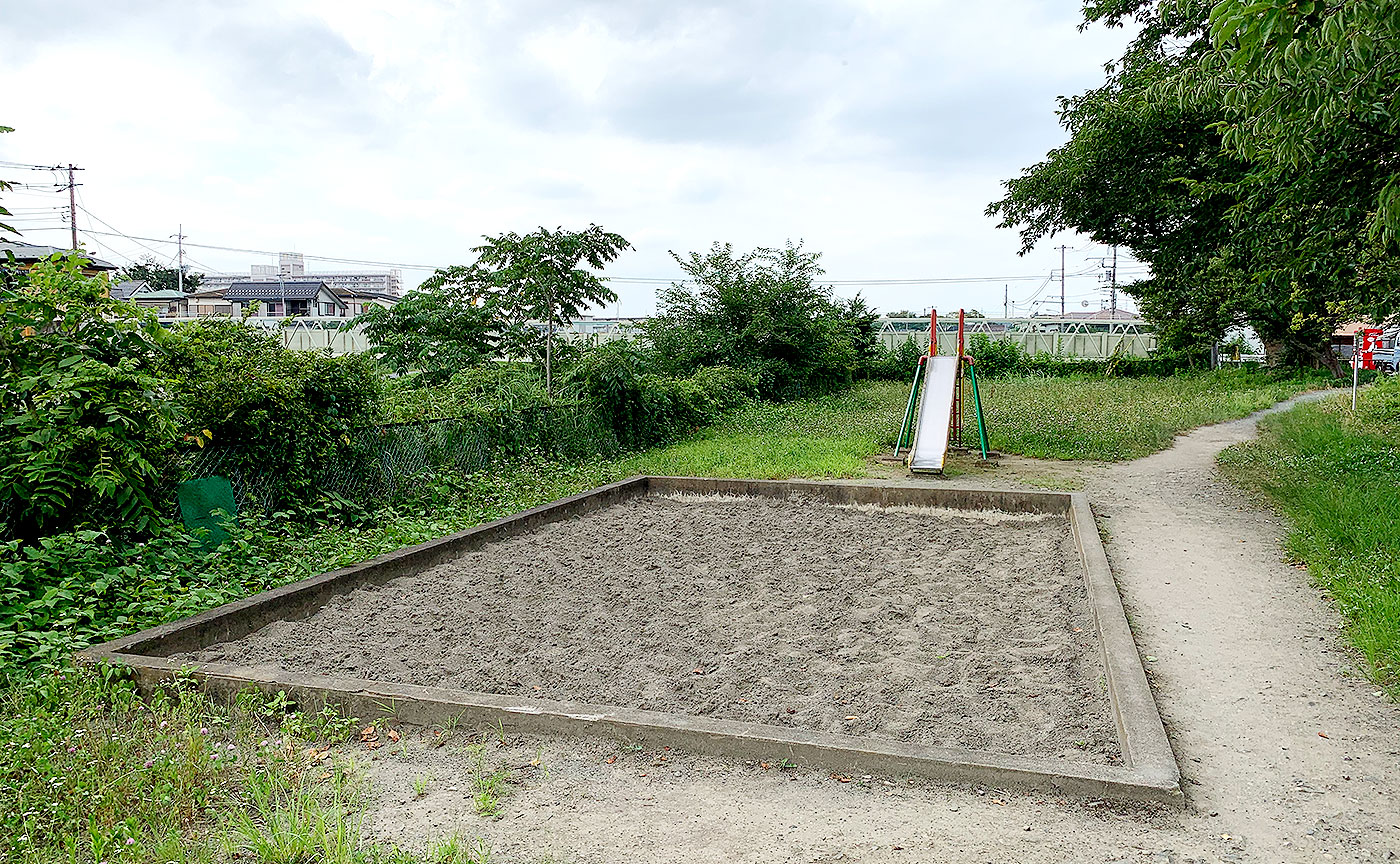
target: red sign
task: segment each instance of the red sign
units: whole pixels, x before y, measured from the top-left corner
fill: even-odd
[[[1376,369],[1374,358],[1374,352],[1382,347],[1381,342],[1382,330],[1378,328],[1367,328],[1360,331],[1360,341],[1357,353],[1361,362],[1361,369],[1372,370]]]

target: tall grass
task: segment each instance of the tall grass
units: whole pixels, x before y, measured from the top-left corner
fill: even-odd
[[[1308,383],[1251,372],[1223,370],[1208,373],[1180,374],[1168,377],[1117,378],[1071,377],[1056,378],[1016,377],[980,382],[991,448],[1005,452],[1050,459],[1116,461],[1141,457],[1169,447],[1177,435],[1194,427],[1240,418],[1307,389]],[[969,435],[975,434],[975,422],[964,422]]]
[[[1153,378],[1057,377],[1012,377],[980,382],[991,447],[999,451],[1041,458],[1115,461],[1143,456],[1170,446],[1176,435],[1198,426],[1242,417],[1306,389],[1310,383],[1255,372],[1221,371]],[[702,476],[847,478],[868,475],[871,456],[892,449],[907,405],[908,385],[896,382],[868,383],[836,395],[781,404],[755,404],[677,444],[620,460],[620,472]],[[970,407],[964,425],[969,445],[975,441],[975,424]]]
[[[1306,565],[1310,575],[1333,599],[1346,620],[1348,634],[1360,652],[1370,675],[1400,700],[1400,384],[1391,379],[1362,392],[1355,414],[1344,396],[1308,404],[1262,420],[1259,439],[1226,449],[1219,459],[1225,474],[1246,487],[1264,493],[1293,523],[1285,545],[1291,558]]]

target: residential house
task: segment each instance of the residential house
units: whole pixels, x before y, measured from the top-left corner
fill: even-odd
[[[65,254],[73,250],[56,247],[32,244],[10,240],[0,240],[0,267],[8,266],[9,257],[13,256],[16,265],[21,269],[27,269],[55,254]],[[117,266],[91,255],[85,251],[78,251],[89,262],[83,269],[84,275],[91,275],[118,270]]]
[[[337,295],[326,282],[318,279],[309,280],[251,281],[233,283],[224,289],[223,296],[231,305],[231,315],[241,316],[247,308],[256,302],[256,315],[260,317],[281,317],[300,316],[330,318],[334,317],[349,318],[349,304]]]
[[[341,285],[331,285],[333,292],[347,304],[349,316],[353,318],[364,313],[369,308],[375,306],[391,308],[401,299],[399,296],[379,290],[356,287],[348,287]]]
[[[153,290],[147,289],[133,294],[127,299],[139,306],[156,310],[158,315],[162,317],[182,317],[188,314],[189,300],[189,295],[174,289]]]

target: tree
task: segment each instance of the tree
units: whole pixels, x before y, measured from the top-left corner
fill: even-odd
[[[186,266],[181,274],[181,269],[163,266],[153,256],[146,256],[118,271],[116,275],[117,281],[144,281],[154,290],[182,290],[187,293],[197,290],[202,281],[202,274],[192,271]]]
[[[1225,97],[1224,80],[1210,71],[1217,55],[1208,30],[1213,4],[1196,0],[1161,5],[1143,0],[1107,0],[1086,5],[1087,19],[1114,25],[1134,16],[1142,28],[1102,87],[1060,102],[1060,116],[1071,140],[1006,184],[1007,195],[987,208],[1006,227],[1021,227],[1023,254],[1042,238],[1063,230],[1080,230],[1100,243],[1123,245],[1152,267],[1152,278],[1125,287],[1155,324],[1164,347],[1198,350],[1219,339],[1232,325],[1249,324],[1262,336],[1274,361],[1338,368],[1328,339],[1339,323],[1394,307],[1394,258],[1368,228],[1368,207],[1384,185],[1388,170],[1376,162],[1364,135],[1345,124],[1317,133],[1326,156],[1292,167],[1227,144],[1231,117],[1238,114]]]
[[[526,319],[544,322],[546,331],[545,356],[546,392],[553,398],[553,375],[554,333],[556,324],[568,324],[591,303],[605,304],[617,301],[617,296],[596,273],[626,250],[633,248],[622,236],[604,231],[600,226],[590,225],[587,229],[577,232],[541,228],[523,236],[513,232],[485,238],[483,244],[473,249],[479,257],[475,266],[487,271],[499,297],[500,311],[508,321],[520,322]]]
[[[873,318],[859,299],[844,306],[833,300],[831,288],[816,281],[823,275],[819,253],[804,252],[801,245],[789,243],[783,249],[763,248],[737,255],[731,244],[715,243],[707,253],[671,254],[689,279],[661,291],[658,297],[659,312],[642,327],[664,371],[682,377],[709,366],[728,366],[749,372],[758,378],[761,393],[772,398],[788,398],[833,390],[852,383]]]
[[[1261,170],[1283,171],[1325,164],[1336,142],[1335,130],[1344,129],[1366,158],[1383,167],[1383,182],[1371,185],[1361,202],[1370,215],[1368,229],[1380,239],[1393,240],[1400,229],[1400,74],[1400,18],[1393,0],[1220,0],[1209,10],[1210,38],[1214,51],[1200,59],[1197,89],[1219,96],[1226,112],[1222,141],[1233,152],[1260,163]]]
[[[479,363],[494,355],[503,326],[502,312],[495,285],[487,271],[473,265],[439,269],[415,291],[409,294],[392,307],[371,306],[350,324],[364,324],[366,335],[375,344],[370,353],[395,372],[401,374],[418,372],[422,383],[431,385],[445,382],[456,372]]]

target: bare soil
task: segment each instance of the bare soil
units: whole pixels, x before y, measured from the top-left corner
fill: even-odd
[[[837,506],[817,501],[686,496],[636,499],[497,543],[420,574],[336,598],[309,619],[273,624],[240,641],[209,648],[189,659],[714,717],[938,745],[1106,763],[1120,758],[1104,687],[1097,639],[1067,520],[1062,517],[967,513],[947,510]]]

